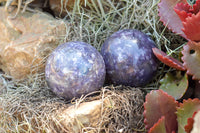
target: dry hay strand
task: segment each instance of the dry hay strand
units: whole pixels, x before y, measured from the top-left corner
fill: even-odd
[[[67,106],[61,98],[57,98],[52,92],[47,89],[47,86],[45,86],[44,74],[38,75],[36,76],[38,77],[33,77],[29,78],[26,82],[11,81],[9,76],[1,74],[1,78],[4,80],[3,87],[7,87],[4,89],[3,93],[0,94],[0,132],[4,133],[11,132],[36,132],[34,133],[41,131],[50,132],[51,126],[49,123],[48,117],[49,119],[51,115],[56,109],[57,111],[60,106],[64,108]]]
[[[111,101],[110,106],[108,106],[104,107],[105,112],[103,112],[102,120],[103,124],[101,128],[105,128],[102,130],[105,132],[114,132],[112,133],[119,132],[124,132],[128,133],[139,132],[144,132],[143,113],[144,94],[139,89],[130,87],[120,86],[116,87],[110,86],[109,87],[105,87],[105,97],[109,99]]]
[[[59,12],[55,14],[62,14],[64,11],[63,20],[66,20],[66,23],[69,28],[65,38],[66,41],[72,41],[76,40],[84,41],[94,46],[100,51],[101,46],[107,37],[118,30],[123,29],[137,29],[142,31],[150,36],[155,42],[159,48],[163,48],[168,52],[173,53],[178,51],[182,48],[182,44],[186,42],[183,38],[173,33],[166,28],[168,27],[163,26],[163,23],[159,21],[158,8],[157,4],[161,1],[159,0],[125,0],[121,1],[117,0],[76,0],[75,2],[72,0],[58,0],[60,8],[58,11],[53,12]],[[29,3],[29,0],[24,0],[21,5],[22,7],[25,3],[28,7],[33,2],[37,2],[40,0],[31,0],[31,3]],[[68,9],[67,6],[68,2],[74,4],[73,9]],[[47,6],[48,0],[42,0],[42,2]],[[177,46],[181,46],[176,50]],[[62,17],[58,15],[57,17]]]
[[[82,115],[84,111],[82,110],[81,115],[76,115],[75,118],[77,122],[76,125],[70,124],[67,125],[65,129],[69,132],[88,132],[95,133],[100,132],[111,133],[122,132],[131,133],[144,132],[143,113],[144,109],[143,108],[144,99],[144,95],[140,89],[123,86],[118,86],[114,87],[113,85],[102,88],[100,95],[99,95],[92,97],[85,97],[77,100],[75,105],[76,107],[85,103],[92,106],[93,105],[97,105],[98,106],[98,103],[96,104],[91,102],[100,102],[98,101],[100,100],[105,101],[100,103],[101,107],[97,107],[92,110],[94,111],[90,113],[85,115]],[[86,121],[81,119],[86,119],[91,116],[92,117],[94,117],[89,119],[93,122],[89,124],[83,122]],[[83,105],[84,106],[89,108],[93,108],[88,106]],[[70,119],[72,118],[68,117],[64,119]],[[60,122],[62,123],[66,125],[66,123]],[[76,127],[80,126],[80,128]],[[89,111],[90,109],[86,110]],[[66,111],[69,112],[71,111]],[[68,115],[63,115],[66,116]]]
[[[144,96],[141,90],[133,88],[121,86],[116,87],[110,86],[105,87],[99,92],[95,92],[98,94],[90,94],[86,97],[83,97],[79,99],[75,99],[73,102],[65,101],[64,99],[56,97],[47,87],[40,89],[34,88],[28,85],[25,88],[22,83],[20,86],[18,83],[17,89],[7,87],[7,92],[2,93],[0,96],[0,132],[21,132],[19,133],[27,132],[31,132],[35,133],[42,132],[72,132],[71,127],[64,126],[58,116],[59,115],[70,106],[74,105],[78,106],[83,103],[103,99],[109,99],[110,104],[102,104],[101,116],[99,120],[96,124],[91,127],[90,125],[83,125],[79,132],[121,132],[135,132],[144,131],[143,116],[142,114],[143,110]],[[12,82],[11,80],[6,82]]]

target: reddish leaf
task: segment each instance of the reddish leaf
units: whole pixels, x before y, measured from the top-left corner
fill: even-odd
[[[166,92],[168,92],[166,93],[172,96],[177,100],[182,98],[186,91],[188,87],[188,80],[187,75],[186,73],[183,77],[180,73],[180,71],[178,72],[174,75],[170,74],[172,73],[167,73],[164,78],[160,80],[161,85],[160,85],[159,89],[161,89]]]
[[[200,50],[200,42],[191,41],[190,40],[187,44],[194,48],[195,49],[196,49]]]
[[[196,98],[197,99],[193,99],[183,100],[183,103],[180,103],[180,107],[177,107],[177,113],[176,111],[177,116],[178,126],[178,133],[185,133],[185,131],[184,126],[187,125],[187,119],[191,117],[192,117],[192,116],[194,112],[199,110],[200,108],[200,100]]]
[[[184,63],[183,64],[184,66],[187,70],[187,74],[193,75],[193,79],[195,79],[200,80],[200,66],[199,68],[200,64],[200,48],[198,48],[197,44],[194,44],[190,41],[188,44],[183,47],[182,55],[183,53],[182,59]]]
[[[174,10],[174,6],[179,2],[184,2],[184,0],[160,0],[162,1],[158,4],[159,8],[158,11],[159,9],[160,22],[161,20],[164,24],[166,26],[171,30],[176,33],[177,33],[186,38],[186,37],[182,30],[181,30],[183,27],[182,23],[179,17]]]
[[[193,133],[199,133],[200,129],[200,125],[199,127],[200,123],[200,111],[198,111],[194,118],[194,122],[192,131],[190,132]]]
[[[185,68],[181,62],[169,56],[165,53],[157,48],[152,48],[154,55],[162,62],[167,65],[176,69],[184,71],[185,69]]]
[[[185,131],[186,133],[190,133],[193,127],[194,119],[192,118],[188,118],[187,123],[188,124],[184,126]]]
[[[184,3],[177,3],[175,7],[174,6],[174,10],[179,16],[179,17],[182,21],[186,21],[187,16],[188,17],[191,17],[193,13],[194,14],[197,14],[200,10],[200,0],[197,0],[195,4],[192,6],[187,3],[188,2]]]
[[[200,41],[200,25],[199,27],[200,23],[200,11],[198,14],[194,15],[194,14],[190,17],[186,18],[186,20],[187,21],[183,22],[183,27],[185,27],[181,30],[184,32],[188,39],[192,40],[193,41]]]
[[[165,92],[161,90],[154,90],[147,94],[146,97],[146,101],[144,104],[144,115],[145,119],[144,122],[146,125],[146,129],[149,130],[163,115],[165,118],[165,125],[167,133],[171,133],[172,131],[176,131],[177,127],[176,114],[175,116],[176,108],[178,104],[172,96],[170,96]]]
[[[174,8],[174,10],[177,14],[181,20],[181,21],[185,21],[187,17],[192,16],[192,13],[190,11],[191,6],[189,4],[180,3],[176,4],[176,6]]]
[[[184,126],[184,130],[185,128],[186,133],[190,133],[193,127],[194,120],[195,114],[196,116],[197,111],[193,113],[192,117],[187,119],[187,125]]]
[[[157,121],[159,122],[155,123],[153,127],[151,127],[148,133],[166,133],[165,122],[165,117],[163,116]]]
[[[190,12],[194,13],[192,14],[197,14],[200,10],[200,0],[196,0],[196,2],[190,10]]]

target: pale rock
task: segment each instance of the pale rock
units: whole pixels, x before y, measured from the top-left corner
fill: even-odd
[[[108,105],[108,98],[107,100],[103,99],[105,100],[97,100],[89,102],[85,102],[80,104],[77,106],[75,105],[71,106],[65,110],[60,113],[59,114],[58,119],[59,117],[59,120],[64,127],[71,132],[77,133],[75,132],[80,132],[83,127],[94,127],[100,122],[103,111],[103,106]]]
[[[60,44],[64,42],[64,38],[66,33],[66,25],[62,20],[58,20],[47,14],[40,12],[33,13],[27,12],[22,13],[18,14],[16,18],[14,19],[9,18],[10,14],[4,11],[3,6],[0,10],[1,17],[0,18],[0,68],[6,73],[10,75],[15,79],[22,79],[26,78],[29,74],[37,72],[44,71],[44,63],[46,60],[46,58],[49,54],[54,49]],[[15,14],[15,12],[12,13]]]

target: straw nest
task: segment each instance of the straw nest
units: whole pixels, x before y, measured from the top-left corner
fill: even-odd
[[[106,132],[144,132],[143,115],[142,117],[143,109],[144,95],[141,90],[134,88],[120,86],[116,87],[110,86],[105,87],[94,95],[89,97],[84,97],[69,102],[55,96],[51,92],[47,92],[47,88],[39,89],[35,89],[27,87],[22,86],[18,86],[17,89],[21,89],[16,92],[16,90],[11,90],[8,92],[6,92],[10,94],[3,95],[0,100],[1,104],[0,112],[0,131],[3,132],[45,132]],[[83,109],[81,109],[81,115],[72,116],[75,118],[68,117],[74,110],[70,111],[70,107],[82,105],[84,103],[89,103],[87,107],[83,107],[88,111],[91,109],[87,109],[95,106],[90,102],[101,101],[107,99],[107,103],[103,102],[99,102],[97,107],[89,114],[83,115]],[[91,117],[91,119],[95,119],[95,121],[84,122]],[[68,112],[72,112],[69,115]],[[77,121],[71,120],[73,119]]]
[[[15,80],[11,77],[2,71],[0,73],[0,132],[63,132],[71,132],[75,131],[82,132],[144,132],[143,115],[143,108],[144,96],[143,92],[139,89],[121,86],[115,87],[111,85],[103,88],[99,91],[79,99],[74,99],[71,101],[67,101],[54,95],[48,88],[45,81],[44,71],[36,74],[31,74],[24,80]],[[62,18],[67,27],[66,32],[66,36],[62,38],[65,41],[83,41],[92,45],[99,50],[105,39],[113,33],[121,29],[138,29],[149,35],[155,42],[158,48],[162,49],[168,53],[176,56],[185,42],[185,40],[179,36],[172,33],[159,21],[158,10],[158,5],[159,0],[125,0],[121,1],[115,0],[92,0],[89,2],[85,0],[86,9],[82,4],[74,3],[73,9],[69,9],[64,8],[65,14]],[[77,107],[83,103],[92,102],[90,101],[101,100],[100,116],[94,125],[80,124],[78,128],[75,130],[70,126],[65,126],[60,115],[64,111],[70,107],[75,106]],[[154,89],[158,87],[160,79],[166,71],[165,67],[161,64],[159,68],[158,73],[154,80],[143,89]],[[54,16],[58,18],[61,16]],[[31,10],[28,7],[27,10]]]

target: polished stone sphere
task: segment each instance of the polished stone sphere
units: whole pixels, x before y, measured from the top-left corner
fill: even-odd
[[[95,48],[88,44],[83,42],[70,42],[59,45],[55,50],[54,50],[48,58],[46,65],[45,72],[46,80],[48,85],[52,90],[54,93],[61,97],[63,97],[67,99],[71,99],[75,97],[77,97],[77,98],[81,96],[100,89],[103,86],[105,77],[105,64],[103,59],[101,55]]]
[[[121,30],[111,35],[105,42],[102,47],[101,52],[102,55],[104,59],[106,67],[107,77],[113,84],[122,85],[132,86],[134,87],[143,86],[150,82],[153,78],[157,70],[158,64],[159,64],[157,59],[154,55],[152,49],[153,48],[155,47],[155,43],[144,33],[137,30],[128,29],[124,30]]]

